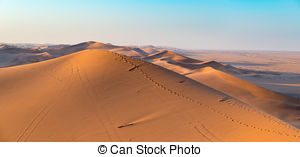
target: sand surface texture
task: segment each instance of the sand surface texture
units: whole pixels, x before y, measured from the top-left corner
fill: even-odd
[[[300,141],[300,133],[298,129],[288,124],[256,107],[201,83],[166,69],[141,60],[102,50],[86,50],[80,52],[37,63],[0,69],[0,141]],[[215,79],[215,84],[220,80]]]

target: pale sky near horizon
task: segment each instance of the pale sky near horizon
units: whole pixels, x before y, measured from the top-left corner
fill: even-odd
[[[59,43],[72,44],[90,40],[121,45],[149,45],[168,46],[189,49],[223,49],[246,50],[285,50],[300,51],[300,0],[105,0],[0,0],[0,42],[13,43]]]

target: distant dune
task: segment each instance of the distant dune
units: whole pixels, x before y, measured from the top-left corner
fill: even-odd
[[[73,45],[65,45],[61,44],[57,45],[27,44],[15,44],[11,45],[5,44],[0,44],[0,67],[6,67],[11,66],[20,65],[42,61],[74,53],[85,50],[92,49],[107,50],[121,54],[137,58],[142,58],[150,55],[142,49],[137,47],[129,46],[118,46],[110,44],[101,43],[101,42],[88,41]]]
[[[138,58],[142,58],[148,55],[148,53],[147,53],[141,49],[140,48],[132,47],[120,47],[122,48],[117,48],[109,50],[112,52],[118,53],[124,55],[133,57]]]
[[[54,58],[52,55],[47,52],[44,52],[37,49],[31,48],[20,48],[7,45],[3,45],[1,46],[0,47],[0,67],[6,67],[18,65],[33,63],[42,61]]]
[[[200,69],[206,67],[212,67],[219,70],[229,73],[236,74],[245,73],[249,73],[247,72],[229,65],[224,65],[218,62],[214,61],[202,61],[187,57],[171,51],[166,50],[155,54],[149,55],[143,58],[145,60],[153,63],[167,68],[179,73],[186,72],[191,70]]]
[[[49,52],[53,55],[58,57],[77,52],[88,49],[96,49],[107,50],[115,48],[117,48],[119,47],[114,45],[101,43],[100,42],[88,41],[89,42],[85,42],[74,45],[67,46],[55,48],[51,48],[44,50]]]
[[[134,58],[103,50],[87,50],[38,63],[0,69],[0,141],[7,141],[300,141],[300,134],[299,130],[275,117],[264,112],[255,106],[242,102],[240,97],[231,96],[215,89],[159,66]],[[226,79],[219,78],[206,81],[212,84],[220,84],[222,88],[226,86],[243,86],[243,83],[236,85],[228,83]],[[227,77],[227,75],[205,68],[201,73],[207,71]],[[269,98],[269,93],[266,97],[262,88],[262,93],[258,91],[257,97]],[[246,88],[243,92],[250,92]],[[280,100],[286,99],[282,96]]]

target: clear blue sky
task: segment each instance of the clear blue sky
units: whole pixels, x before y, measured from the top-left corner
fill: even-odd
[[[122,45],[152,45],[168,46],[191,49],[242,49],[265,50],[300,50],[300,0],[0,0],[0,42],[25,43],[75,43],[92,40]]]

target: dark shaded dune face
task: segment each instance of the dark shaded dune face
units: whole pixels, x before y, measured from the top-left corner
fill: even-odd
[[[141,55],[143,56],[147,56],[149,54],[147,53],[146,52],[139,48],[134,48],[131,50],[133,50],[137,52]]]
[[[299,130],[271,116],[236,99],[195,81],[166,69],[141,60],[101,50],[87,50],[81,52],[34,64],[0,69],[0,141],[7,141],[300,141]]]

